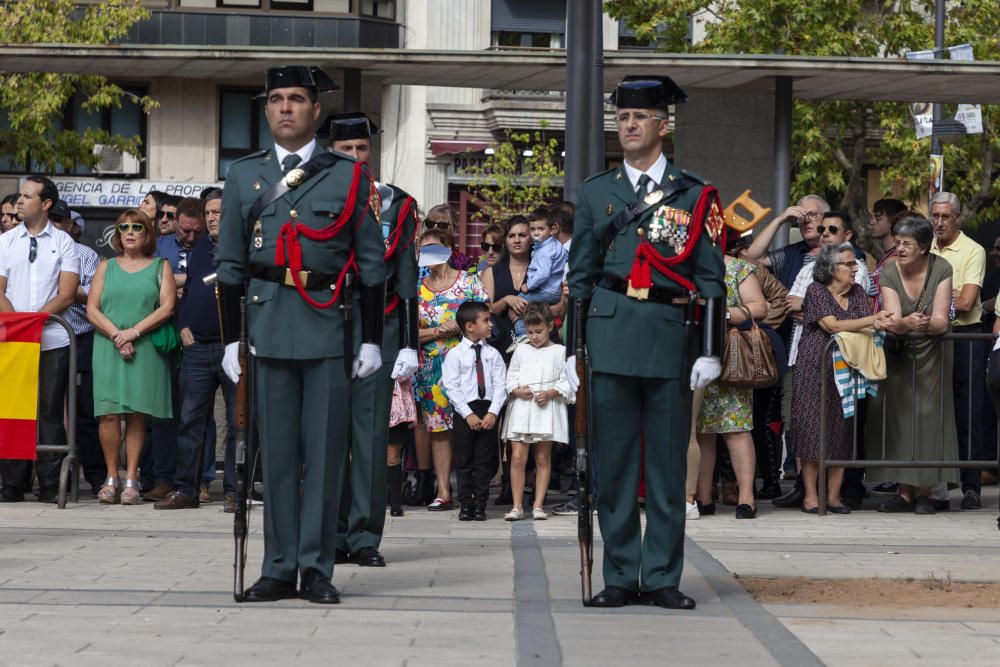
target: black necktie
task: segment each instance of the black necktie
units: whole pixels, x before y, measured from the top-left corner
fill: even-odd
[[[284,157],[282,161],[283,174],[285,174],[292,169],[298,165],[303,159],[296,153],[291,153]]]
[[[644,173],[639,176],[636,191],[638,196],[642,197],[647,194],[647,187],[652,178]]]
[[[485,379],[484,369],[481,358],[482,348],[482,344],[474,344],[473,346],[476,356],[476,373],[479,399],[484,399],[486,394]]]

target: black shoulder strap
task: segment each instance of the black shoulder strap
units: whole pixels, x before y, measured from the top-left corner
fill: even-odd
[[[252,225],[262,210],[279,198],[316,174],[332,165],[342,157],[326,151],[322,151],[302,166],[292,169],[281,179],[264,192],[254,203],[251,208],[247,222]]]
[[[611,240],[623,229],[635,219],[651,207],[667,200],[699,183],[697,180],[683,173],[680,177],[668,181],[666,185],[659,190],[654,190],[640,200],[628,204],[612,221],[608,227],[605,236],[605,244],[610,244]],[[657,197],[658,192],[661,196]]]

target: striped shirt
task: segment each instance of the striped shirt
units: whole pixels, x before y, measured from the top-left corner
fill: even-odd
[[[98,254],[88,246],[76,242],[76,248],[80,264],[80,287],[85,295],[89,295],[91,284],[95,273],[100,261]],[[74,303],[63,315],[77,336],[83,335],[94,331],[95,327],[89,320],[86,313],[86,304]]]

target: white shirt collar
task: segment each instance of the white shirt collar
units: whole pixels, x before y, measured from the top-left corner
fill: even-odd
[[[646,173],[652,180],[653,184],[661,184],[667,165],[665,156],[661,152],[659,157],[655,163],[647,170],[643,172],[632,166],[626,160],[624,163],[625,170],[634,191],[637,186],[639,178],[641,174]],[[652,183],[650,185],[646,187],[652,187]]]
[[[52,236],[54,228],[51,221],[47,221],[46,226],[35,236],[46,236],[44,235]],[[20,230],[20,237],[31,236],[25,224],[22,223],[15,228],[16,229]]]
[[[477,344],[467,337],[463,336],[462,344],[470,348]],[[478,344],[482,344],[485,348],[485,341],[481,340]]]
[[[314,139],[295,152],[301,159],[300,165],[309,161],[317,147],[317,141]],[[285,157],[292,153],[279,145],[275,143],[275,155],[280,169]]]

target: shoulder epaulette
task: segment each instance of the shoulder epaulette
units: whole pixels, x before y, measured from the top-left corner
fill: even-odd
[[[236,159],[232,164],[236,164],[243,161],[264,157],[268,155],[271,149],[262,149],[246,155]]]
[[[711,185],[710,181],[699,176],[685,169],[681,169],[681,173],[686,176],[696,181],[702,185]]]
[[[615,171],[620,167],[613,167],[615,168],[608,169],[601,172],[596,173],[584,180],[584,184],[592,180],[597,179],[610,173]]]

